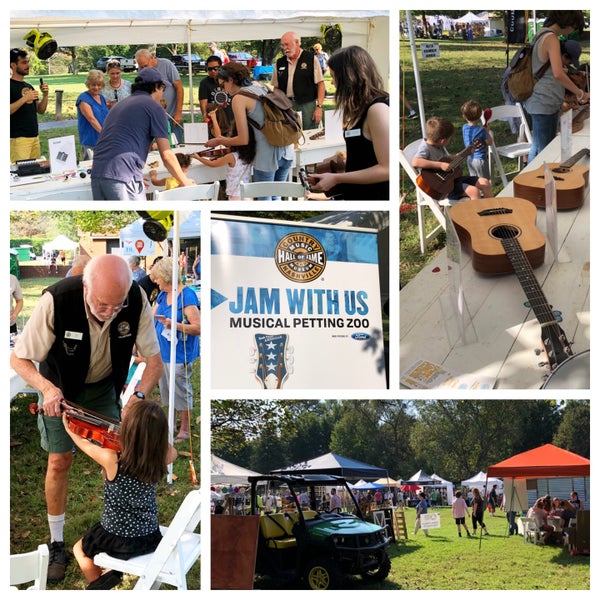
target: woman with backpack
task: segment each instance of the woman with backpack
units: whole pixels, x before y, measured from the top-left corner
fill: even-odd
[[[545,21],[543,29],[538,32],[532,55],[532,72],[537,73],[547,62],[549,66],[535,85],[532,94],[524,101],[523,106],[532,119],[532,144],[528,158],[528,163],[547,146],[556,136],[560,111],[565,97],[565,89],[573,93],[580,104],[588,103],[591,95],[578,88],[564,71],[560,45],[558,35],[567,36],[575,32],[582,32],[585,26],[583,12],[579,10],[550,10]]]
[[[231,137],[223,136],[217,136],[207,141],[205,145],[213,148],[220,145],[238,147],[248,145],[250,141],[249,127],[253,128],[256,147],[256,152],[253,164],[253,181],[286,181],[294,158],[293,145],[281,146],[276,146],[268,142],[261,129],[250,124],[249,119],[262,127],[265,119],[263,106],[258,97],[266,94],[268,90],[265,86],[258,84],[254,86],[250,78],[250,74],[245,65],[237,62],[230,62],[219,67],[218,78],[220,87],[230,96],[237,134]],[[244,94],[238,94],[242,89],[255,95],[256,99]],[[278,200],[278,197],[261,197],[260,200]]]

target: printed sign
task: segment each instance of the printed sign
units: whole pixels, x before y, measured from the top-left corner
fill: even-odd
[[[360,228],[345,228],[298,222],[274,221],[251,218],[213,216],[211,228],[211,364],[212,388],[288,389],[365,388],[386,389],[376,230]]]
[[[432,529],[441,527],[440,513],[429,513],[420,515],[421,527],[423,529]]]

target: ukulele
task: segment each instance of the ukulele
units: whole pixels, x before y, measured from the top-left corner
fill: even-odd
[[[530,230],[528,234],[540,240],[541,247],[528,252],[522,247],[521,240],[528,242],[527,230],[521,218],[513,217],[537,211],[529,201],[518,198],[492,198],[460,203],[450,208],[449,212],[460,239],[470,242],[473,249],[473,261],[475,269],[475,248],[480,248],[478,236],[491,238],[493,247],[502,248],[506,261],[514,272],[542,329],[542,341],[548,360],[548,365],[551,371],[564,361],[573,356],[573,351],[550,306],[533,272],[533,268],[543,262],[545,242],[540,232],[534,227],[537,234]],[[535,258],[534,263],[529,257]]]
[[[444,157],[439,161],[449,163],[450,167],[447,171],[436,169],[422,169],[416,180],[420,189],[432,198],[436,200],[440,200],[448,196],[453,190],[455,179],[463,175],[460,166],[474,150],[483,146],[483,142],[479,140],[474,140],[474,142],[455,155]]]
[[[578,208],[584,203],[585,189],[588,184],[588,176],[589,170],[588,166],[575,165],[581,158],[590,154],[589,149],[585,148],[580,151],[563,163],[546,163],[550,170],[556,183],[557,203],[557,210],[565,210]],[[528,200],[538,207],[545,208],[545,184],[544,165],[535,170],[520,173],[513,179],[514,195]]]

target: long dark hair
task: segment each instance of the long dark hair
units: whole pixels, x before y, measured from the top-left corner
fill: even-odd
[[[353,127],[368,107],[375,99],[389,96],[385,89],[383,80],[371,55],[365,50],[358,46],[349,46],[336,50],[330,57],[328,65],[333,76],[336,90],[334,95],[337,107],[341,110],[347,127]]]
[[[583,12],[580,10],[549,10],[544,23],[545,27],[555,24],[559,25],[562,28],[573,27],[575,31],[582,32],[585,27],[585,22]]]
[[[236,86],[245,87],[251,85],[252,83],[250,79],[250,73],[247,67],[239,62],[232,61],[225,64],[220,67],[218,73],[218,78],[225,79],[231,78]]]
[[[158,483],[167,472],[166,461],[168,447],[168,422],[162,407],[156,403],[149,401],[137,401],[127,408],[119,429],[122,449],[119,461],[121,473],[128,475],[146,483]]]
[[[256,154],[256,143],[253,129],[249,124],[248,129],[248,145],[232,146],[231,149],[237,153],[241,161],[246,164],[249,164],[253,162]],[[233,121],[230,126],[228,137],[234,137],[237,135],[237,129],[235,121]]]

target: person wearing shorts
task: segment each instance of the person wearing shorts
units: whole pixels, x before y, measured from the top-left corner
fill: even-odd
[[[26,383],[40,392],[38,423],[42,446],[48,453],[48,464],[45,483],[45,492],[50,532],[48,582],[53,583],[63,580],[67,563],[63,534],[67,501],[68,475],[73,459],[73,443],[64,428],[61,415],[65,402],[73,403],[113,419],[120,419],[120,394],[125,384],[134,345],[146,358],[146,367],[136,392],[129,402],[142,400],[156,386],[162,370],[160,351],[154,330],[151,309],[145,295],[132,280],[131,271],[126,261],[118,255],[100,255],[86,265],[83,275],[62,279],[45,290],[18,339],[11,354],[11,366]]]

